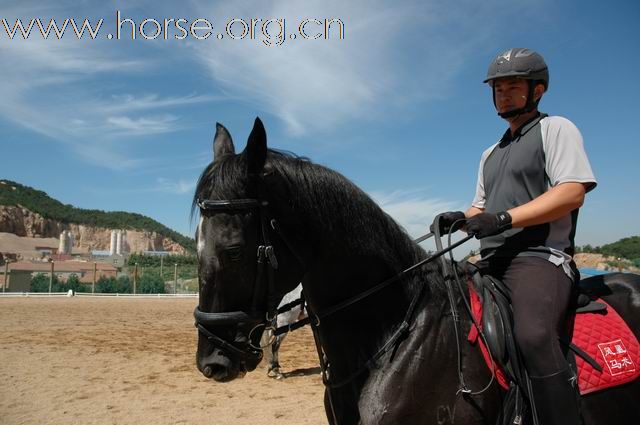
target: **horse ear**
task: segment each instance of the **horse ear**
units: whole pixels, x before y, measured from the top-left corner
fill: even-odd
[[[246,154],[249,174],[256,174],[262,171],[266,160],[267,152],[267,138],[265,129],[261,120],[257,116],[252,130],[249,136],[246,148],[244,153]]]
[[[216,123],[216,131],[213,144],[214,160],[228,154],[235,154],[235,150],[232,139],[227,129],[220,123]]]

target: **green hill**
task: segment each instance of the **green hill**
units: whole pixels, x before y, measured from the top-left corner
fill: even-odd
[[[640,236],[629,237],[623,238],[615,242],[601,246],[592,247],[591,245],[586,245],[582,247],[577,247],[577,252],[596,253],[620,258],[631,263],[636,267],[640,267]]]
[[[72,223],[104,228],[154,231],[177,242],[191,252],[195,252],[195,241],[173,230],[150,218],[141,214],[118,211],[112,212],[76,208],[71,205],[66,205],[52,198],[46,193],[9,180],[0,180],[0,205],[13,206],[20,205],[46,218],[64,223]]]
[[[601,253],[618,257],[622,257],[628,259],[635,259],[640,258],[640,236],[634,236],[621,239],[613,243],[604,245],[600,247]]]

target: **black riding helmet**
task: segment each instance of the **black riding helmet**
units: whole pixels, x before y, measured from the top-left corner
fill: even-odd
[[[492,62],[489,67],[484,83],[489,83],[493,90],[493,80],[505,77],[516,77],[528,80],[529,89],[525,107],[498,114],[503,118],[507,118],[533,111],[537,106],[539,102],[533,100],[534,87],[541,82],[547,91],[549,83],[549,75],[548,68],[542,56],[535,51],[525,48],[510,48],[498,55]],[[495,90],[493,94],[494,106],[495,104]]]

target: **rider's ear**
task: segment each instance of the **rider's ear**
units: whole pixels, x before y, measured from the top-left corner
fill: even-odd
[[[534,88],[534,101],[539,101],[542,97],[545,92],[546,88],[545,88],[544,84],[540,83],[541,84],[536,84],[536,86]]]
[[[225,155],[231,154],[235,154],[235,150],[232,139],[227,129],[220,123],[216,123],[216,131],[213,144],[214,160],[218,159]]]
[[[267,139],[265,129],[260,119],[256,118],[255,122],[247,143],[244,154],[246,154],[249,174],[257,174],[261,172],[265,164],[267,153]]]

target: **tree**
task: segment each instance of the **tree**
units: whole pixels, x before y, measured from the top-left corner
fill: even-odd
[[[67,282],[62,286],[65,287],[68,292],[69,288],[75,292],[86,292],[86,288],[84,284],[81,283],[79,277],[75,274],[71,274],[67,280]]]
[[[116,282],[115,278],[111,277],[101,276],[96,283],[96,291],[100,293],[116,293]]]
[[[107,212],[100,210],[89,210],[77,208],[64,204],[52,198],[46,193],[3,178],[0,185],[0,205],[15,206],[19,205],[41,215],[46,218],[66,223],[74,223],[97,227],[102,227],[112,229],[133,229],[154,231],[177,242],[191,252],[195,252],[195,241],[175,231],[148,217],[135,213],[129,213],[120,211],[112,212]]]
[[[140,293],[151,294],[165,293],[165,287],[164,282],[161,277],[155,274],[144,274],[140,279],[137,291]]]
[[[121,276],[116,279],[115,277],[109,277],[103,276],[99,278],[96,284],[96,291],[102,293],[119,293],[123,294],[128,293],[132,293],[132,286],[130,281],[127,276]]]
[[[38,273],[31,279],[31,283],[30,292],[49,292],[49,286],[51,282],[51,292],[65,292],[68,290],[67,285],[59,279],[57,275],[53,274],[53,280],[51,281],[49,273]]]
[[[127,266],[133,266],[137,263],[139,267],[159,267],[161,262],[161,257],[156,255],[151,255],[132,253],[127,260]],[[188,265],[197,266],[197,257],[194,255],[172,255],[164,256],[164,266],[167,267],[177,263],[180,266]]]
[[[640,236],[631,237],[623,238],[613,243],[601,246],[602,253],[612,256],[625,258],[632,259],[640,257]]]
[[[115,288],[117,293],[132,293],[132,284],[129,277],[125,275],[123,275],[118,277],[115,284]]]
[[[50,274],[38,273],[31,279],[31,285],[30,292],[49,292]],[[55,292],[57,291],[59,285],[57,276],[54,274],[53,278],[52,291]]]

